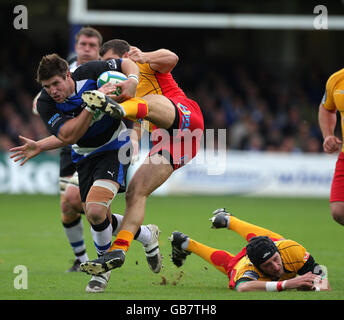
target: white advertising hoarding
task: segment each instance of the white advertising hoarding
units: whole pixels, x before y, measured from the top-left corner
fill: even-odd
[[[204,152],[200,152],[198,156],[190,163],[173,173],[171,177],[154,194],[246,194],[268,196],[305,196],[328,197],[335,166],[337,155],[289,153],[250,152],[230,151],[222,153],[218,156],[214,155],[207,156]],[[143,159],[131,168],[130,175],[131,176]]]

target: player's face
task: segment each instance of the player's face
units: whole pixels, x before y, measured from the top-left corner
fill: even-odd
[[[62,103],[74,90],[75,89],[71,87],[71,84],[74,84],[73,80],[71,81],[70,82],[71,78],[69,72],[65,78],[57,75],[50,78],[50,79],[42,81],[42,85],[47,92],[52,98],[52,99],[58,103]]]
[[[108,60],[113,59],[117,59],[121,58],[120,56],[115,53],[114,53],[112,49],[108,50],[101,58],[101,60],[105,61]]]
[[[85,35],[80,35],[78,41],[75,46],[75,50],[78,58],[78,62],[81,64],[86,62],[99,59],[99,49],[100,51],[99,41],[97,37],[88,37]]]
[[[284,270],[282,260],[280,255],[277,251],[273,256],[266,261],[260,265],[260,269],[266,274],[269,275],[274,278],[280,278],[284,272]]]

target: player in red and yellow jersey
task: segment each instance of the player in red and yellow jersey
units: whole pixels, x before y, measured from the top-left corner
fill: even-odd
[[[226,251],[212,248],[194,240],[184,234],[177,231],[173,232],[171,237],[172,251],[172,261],[178,267],[183,265],[188,255],[194,253],[202,258],[227,275],[229,279],[229,288],[239,291],[280,291],[288,289],[313,290],[317,291],[330,289],[327,278],[327,271],[325,266],[318,265],[313,258],[302,245],[292,240],[285,239],[280,235],[267,229],[251,224],[231,215],[223,208],[214,211],[212,221],[212,228],[226,228],[234,231],[247,240],[248,244],[236,256]]]
[[[171,72],[178,61],[178,57],[171,51],[164,49],[148,52],[143,52],[139,49],[131,46],[124,40],[115,39],[104,43],[100,52],[103,60],[115,58],[129,58],[138,64],[140,71],[140,77],[135,98],[127,100],[118,104],[102,93],[92,91],[85,95],[85,102],[95,103],[94,107],[112,106],[125,118],[139,123],[144,119],[151,123],[153,146],[142,166],[136,171],[129,184],[126,194],[126,208],[124,218],[121,225],[121,229],[107,254],[95,260],[83,263],[80,268],[87,273],[96,274],[104,273],[108,270],[119,267],[124,263],[125,253],[128,250],[133,237],[144,218],[146,201],[147,197],[170,177],[173,172],[194,158],[199,148],[204,126],[202,113],[197,103],[187,97],[183,91],[174,80]],[[160,257],[156,262],[156,272],[160,271],[161,265],[161,255],[156,254],[158,247],[158,242],[151,252],[146,252],[146,256],[152,255],[154,259]],[[102,88],[108,85],[108,96],[114,89],[112,84],[106,84]],[[98,100],[98,105],[94,102]]]
[[[319,107],[318,118],[320,127],[323,137],[323,150],[327,153],[331,154],[340,151],[337,162],[331,187],[330,202],[330,207],[332,216],[335,221],[344,226],[344,181],[343,177],[344,169],[344,147],[342,144],[342,140],[335,136],[334,132],[337,122],[337,110],[340,114],[342,135],[344,134],[343,128],[344,112],[344,69],[342,69],[330,76],[326,84],[326,88],[325,93]]]

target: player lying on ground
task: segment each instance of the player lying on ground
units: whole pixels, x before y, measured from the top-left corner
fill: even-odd
[[[211,219],[213,228],[226,228],[234,231],[247,240],[248,244],[236,256],[226,251],[212,248],[194,240],[188,236],[177,231],[173,232],[170,238],[172,246],[172,261],[178,267],[183,265],[188,255],[194,253],[202,258],[214,266],[220,271],[228,275],[229,281],[229,288],[242,292],[249,291],[282,291],[287,289],[310,290],[318,291],[323,290],[331,290],[327,278],[327,271],[325,266],[317,264],[314,259],[306,250],[303,246],[292,240],[285,239],[280,235],[271,231],[246,222],[239,219],[230,214],[224,208],[215,210]]]

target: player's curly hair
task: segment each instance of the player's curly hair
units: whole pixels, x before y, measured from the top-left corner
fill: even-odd
[[[118,39],[113,39],[108,41],[103,44],[100,50],[100,56],[102,56],[107,52],[110,50],[111,50],[120,57],[122,57],[125,53],[129,52],[130,46],[128,42],[124,40]]]
[[[62,58],[57,54],[53,53],[54,54],[44,55],[39,64],[39,66],[37,70],[37,76],[36,81],[40,83],[45,80],[47,80],[55,76],[60,76],[65,79],[68,71],[68,64],[66,60]]]

